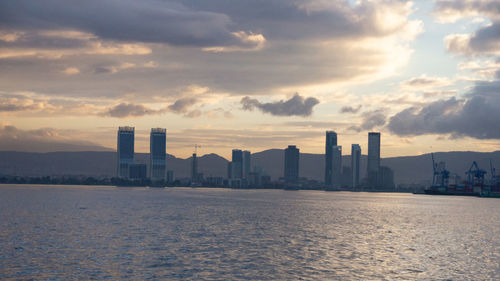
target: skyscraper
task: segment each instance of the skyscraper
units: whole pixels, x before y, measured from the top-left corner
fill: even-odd
[[[360,172],[360,171],[361,149],[359,145],[360,144],[352,144],[351,155],[351,161],[352,181],[352,187],[355,188],[359,186]]]
[[[243,174],[242,178],[248,179],[250,174],[251,168],[251,152],[246,150],[244,151],[243,152],[243,160],[242,165],[243,163],[243,170],[242,168]]]
[[[238,149],[233,149],[232,152],[232,178],[235,179],[241,179],[243,176],[243,154],[242,150]]]
[[[165,180],[166,166],[166,129],[162,128],[152,128],[150,135],[150,171],[149,176],[152,181],[161,181]]]
[[[368,160],[367,171],[368,183],[371,188],[377,187],[378,183],[378,176],[380,168],[380,132],[369,132],[368,137]]]
[[[130,174],[129,173],[129,166],[134,163],[134,142],[135,128],[133,127],[123,126],[125,127],[119,127],[117,137],[117,177],[122,178],[129,178]]]
[[[342,146],[333,146],[331,149],[331,156],[332,160],[331,165],[332,166],[331,173],[331,185],[335,187],[340,187],[341,185],[342,160]]]
[[[325,152],[325,184],[327,185],[331,185],[332,183],[332,150],[334,146],[337,146],[337,136],[336,132],[332,131],[326,131]]]
[[[284,170],[284,174],[285,182],[292,183],[297,181],[299,177],[299,149],[294,145],[289,145],[287,149],[285,149]]]
[[[196,183],[198,178],[198,171],[197,169],[198,165],[197,158],[197,154],[195,153],[192,154],[191,165],[191,179],[192,183]]]

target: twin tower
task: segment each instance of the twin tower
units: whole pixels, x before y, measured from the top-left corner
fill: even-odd
[[[325,186],[341,187],[342,169],[342,146],[337,145],[337,134],[333,131],[326,131],[325,152]],[[371,186],[376,186],[379,180],[380,160],[380,132],[368,132],[368,152],[367,175],[367,184]],[[351,181],[352,187],[355,188],[360,186],[360,173],[361,151],[359,144],[352,144],[351,157]]]
[[[119,127],[117,139],[117,177],[125,179],[139,179],[148,177],[153,181],[161,181],[165,180],[166,174],[166,129],[162,128],[152,128],[150,135],[150,166],[149,173],[147,173],[147,165],[136,163],[134,155],[134,146],[135,128],[126,126],[124,127]]]

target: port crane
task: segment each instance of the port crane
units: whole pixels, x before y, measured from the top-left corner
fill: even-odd
[[[497,183],[497,179],[495,167],[493,166],[492,159],[490,159],[490,164],[491,180],[491,185],[495,185]]]
[[[438,168],[438,164],[435,162],[434,155],[435,154],[431,153],[433,168],[433,177],[432,186],[436,186],[447,187],[449,182],[449,180],[450,172],[443,167],[442,168]]]
[[[483,185],[484,183],[485,174],[487,174],[488,173],[484,170],[480,169],[476,161],[473,161],[472,165],[466,173],[467,175],[467,182],[471,185],[473,186],[477,184],[479,185]]]

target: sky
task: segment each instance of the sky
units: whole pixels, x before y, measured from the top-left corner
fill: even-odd
[[[258,151],[297,145],[303,153],[324,153],[325,130],[335,130],[345,154],[350,154],[351,144],[358,143],[366,155],[368,131],[381,132],[381,157],[415,155],[437,151],[500,151],[500,1],[479,0],[437,1],[243,0],[98,0],[76,1],[72,0],[14,1],[0,0],[0,150],[44,152],[58,150],[89,150],[116,149],[117,126],[135,126],[136,152],[149,152],[149,129],[156,127],[167,128],[167,152],[178,157],[189,157],[197,143],[199,154],[215,153],[228,158],[234,148]]]

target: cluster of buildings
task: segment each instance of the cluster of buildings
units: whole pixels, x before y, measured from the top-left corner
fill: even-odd
[[[136,163],[134,148],[135,128],[133,127],[125,126],[120,128],[119,126],[117,140],[117,177],[122,179],[131,180],[140,180],[148,178],[153,182],[163,182],[174,172],[170,171],[167,175],[166,168],[166,129],[162,128],[152,128],[150,134],[150,148],[149,171],[146,163]]]
[[[339,146],[337,133],[333,131],[326,131],[325,150],[325,162],[324,183],[319,184],[324,187],[337,189],[348,188],[356,189],[360,188],[377,189],[390,188],[394,186],[393,173],[391,169],[380,165],[380,132],[368,132],[368,152],[366,177],[361,180],[361,148],[359,144],[351,144],[351,161],[350,166],[343,166],[342,159],[342,146]],[[174,179],[173,171],[166,171],[166,128],[152,128],[150,135],[150,150],[149,165],[142,163],[137,163],[134,154],[134,140],[135,128],[126,126],[118,128],[117,153],[117,177],[126,180],[138,180],[147,179],[153,183],[172,183]],[[232,149],[232,158],[227,167],[227,178],[217,177],[209,177],[204,180],[203,173],[198,173],[198,160],[196,152],[192,154],[190,180],[183,184],[198,185],[207,184],[213,186],[225,186],[237,188],[244,187],[258,187],[269,186],[271,178],[258,167],[251,168],[251,152],[247,150]],[[285,149],[284,158],[284,169],[283,176],[279,182],[285,187],[293,186],[300,187],[306,187],[311,182],[299,176],[300,150],[294,145],[290,145]]]
[[[332,131],[326,131],[325,148],[325,162],[324,185],[328,188],[349,188],[356,189],[360,188],[377,189],[390,189],[394,187],[394,175],[391,169],[380,165],[380,147],[381,141],[379,132],[368,132],[368,153],[366,177],[361,180],[361,148],[359,144],[351,144],[351,166],[343,166],[342,159],[342,146],[338,146],[338,137],[336,132]],[[292,145],[285,149],[284,176],[285,182],[291,184],[300,184],[299,169],[299,149]]]

